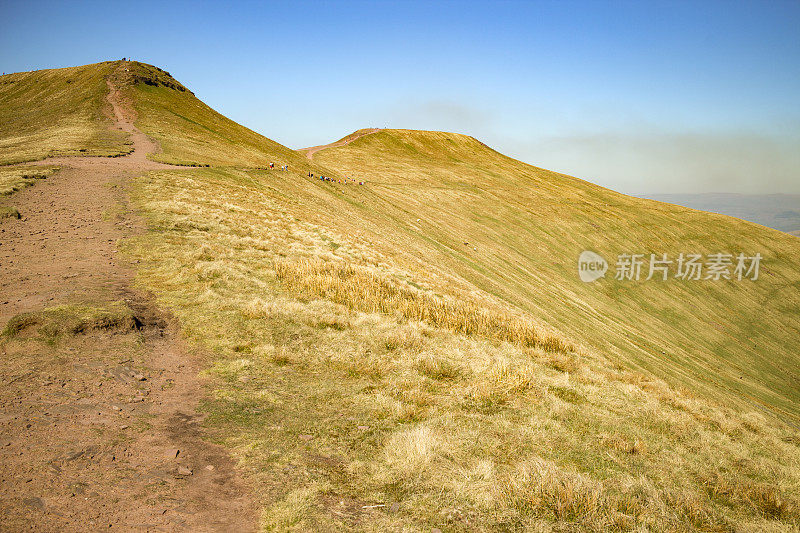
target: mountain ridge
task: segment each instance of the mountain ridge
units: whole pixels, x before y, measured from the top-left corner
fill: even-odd
[[[191,525],[224,519],[269,530],[698,530],[793,531],[800,522],[800,449],[797,445],[800,290],[796,239],[756,224],[629,196],[506,157],[468,135],[384,129],[317,151],[312,160],[219,115],[157,68],[116,62],[113,69],[144,70],[108,99],[107,65],[83,70],[80,88],[56,79],[54,100],[42,108],[44,130],[18,116],[14,127],[45,139],[65,155],[102,155],[96,134],[110,125],[103,103],[123,102],[126,112],[111,125],[132,121],[162,149],[147,155],[122,135],[113,138],[120,157],[62,157],[59,171],[27,179],[27,165],[3,168],[30,187],[0,198],[0,209],[14,203],[23,218],[0,219],[0,253],[12,253],[15,277],[34,289],[44,308],[13,317],[1,336],[3,391],[18,417],[3,426],[15,461],[1,461],[12,497],[0,502],[0,509],[28,527],[35,519],[76,529],[91,515],[109,523],[175,525],[159,496],[166,490]],[[763,254],[759,279],[660,279],[615,279],[616,259],[627,254],[696,253],[706,259],[718,252]],[[51,476],[52,450],[72,447],[71,435],[98,438],[96,461],[62,464],[60,476]],[[580,280],[578,259],[587,249],[609,260],[608,275],[589,284]],[[76,475],[109,473],[90,482],[99,495],[79,507],[69,495]],[[40,270],[68,244],[94,256],[96,268],[87,268],[69,253],[37,282]],[[35,137],[11,142],[0,134],[10,159],[42,153]],[[54,407],[77,402],[92,405],[91,433],[81,412],[72,419],[76,432]],[[0,85],[0,117],[12,116],[31,93],[4,92]],[[141,488],[117,481],[142,470],[166,481]],[[48,503],[32,517],[24,498],[41,487]],[[138,170],[125,166],[145,156],[176,164],[168,167],[147,159]],[[59,137],[65,123],[80,126],[70,140]],[[106,504],[132,486],[138,497]],[[162,347],[142,359],[142,340]],[[137,462],[130,460],[131,443],[143,443]],[[63,108],[91,94],[86,107]],[[81,165],[91,166],[91,180],[81,177]],[[55,494],[53,482],[71,487]],[[102,282],[109,270],[119,279]]]

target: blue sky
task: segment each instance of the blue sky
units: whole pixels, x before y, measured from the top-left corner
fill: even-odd
[[[126,56],[165,68],[216,110],[279,142],[295,148],[328,142],[362,127],[378,126],[454,131],[472,135],[503,152],[536,165],[572,174],[627,193],[686,192],[800,192],[800,2],[611,2],[589,1],[535,2],[231,2],[20,2],[0,0],[0,69],[7,72],[78,65]]]

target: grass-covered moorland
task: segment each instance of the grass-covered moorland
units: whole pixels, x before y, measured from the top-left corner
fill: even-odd
[[[217,167],[153,172],[134,179],[131,199],[148,223],[148,231],[121,243],[128,257],[137,260],[137,282],[178,318],[183,334],[206,359],[211,386],[204,402],[207,429],[235,455],[260,501],[264,530],[613,530],[792,531],[800,527],[800,441],[797,433],[800,338],[800,252],[793,237],[729,218],[624,196],[582,181],[511,160],[469,137],[445,133],[384,130],[306,158],[217,114],[165,71],[141,63],[113,63],[0,77],[0,163],[36,159],[52,154],[117,155],[126,151],[125,138],[107,128],[107,75],[135,107],[137,126],[160,143],[159,161]],[[613,263],[619,253],[761,253],[764,259],[759,281],[661,281],[581,283],[575,261],[584,248],[597,251]],[[363,187],[306,179],[307,170],[367,181]],[[3,182],[10,191],[27,181],[18,171]],[[269,161],[290,166],[290,172],[262,170]],[[36,113],[23,104],[42,101]]]
[[[118,62],[105,62],[85,66],[8,74],[0,76],[0,164],[6,164],[38,160],[48,156],[69,155],[109,156],[125,154],[130,150],[124,143],[126,136],[121,132],[110,129],[112,123],[110,119],[111,106],[106,100],[108,89],[105,80],[113,71]]]
[[[578,179],[527,165],[498,153],[470,137],[438,132],[384,130],[342,146],[316,152],[314,161],[355,178],[368,180],[367,191],[342,188],[342,198],[352,198],[345,215],[331,220],[341,231],[367,233],[390,249],[424,259],[430,268],[448,271],[479,288],[529,312],[579,341],[637,368],[727,402],[765,406],[800,424],[800,249],[795,238],[764,227],[728,217],[626,196]],[[759,280],[681,280],[674,277],[678,265],[672,264],[669,280],[645,279],[649,273],[645,262],[640,282],[613,280],[618,254],[667,255],[674,262],[681,255],[718,253],[763,255]],[[600,253],[611,265],[605,279],[587,285],[577,275],[577,258],[584,249]]]
[[[322,187],[293,175],[294,185],[315,191],[303,199],[279,193],[286,173],[258,173],[257,180],[245,171],[202,169],[154,173],[139,179],[135,199],[149,220],[150,232],[125,244],[127,253],[140,260],[139,282],[177,315],[188,338],[210,354],[208,372],[215,386],[206,404],[209,428],[238,458],[262,501],[264,530],[425,530],[550,529],[557,525],[597,531],[648,528],[654,530],[789,530],[800,525],[800,454],[796,431],[759,410],[728,407],[649,375],[624,369],[610,354],[575,344],[530,314],[515,316],[561,342],[542,345],[461,328],[460,308],[489,317],[513,312],[501,299],[464,288],[441,270],[420,268],[418,260],[365,245],[371,235],[351,233],[348,225],[309,223],[308,199],[329,196]],[[368,303],[387,290],[394,296],[392,303],[378,309]],[[339,288],[343,279],[352,282],[345,292]]]

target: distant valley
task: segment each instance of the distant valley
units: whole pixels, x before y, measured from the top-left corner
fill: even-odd
[[[800,195],[782,194],[754,195],[723,193],[708,193],[704,194],[663,194],[645,195],[641,197],[701,210],[735,217],[795,235],[800,237]]]

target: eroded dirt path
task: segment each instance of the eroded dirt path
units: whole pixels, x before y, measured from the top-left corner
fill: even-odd
[[[304,152],[309,160],[313,160],[313,155],[317,152],[324,149],[346,145],[362,137],[381,131],[381,128],[371,128],[354,135],[345,138],[339,141],[323,145],[299,149],[299,151]]]
[[[0,531],[94,531],[102,529],[157,531],[253,531],[257,522],[253,501],[225,449],[205,441],[197,404],[203,393],[200,360],[183,346],[173,320],[156,309],[149,298],[130,289],[135,270],[117,255],[116,241],[143,230],[142,221],[128,209],[126,187],[129,178],[143,172],[171,167],[146,159],[158,147],[132,124],[134,118],[117,90],[109,82],[109,97],[117,127],[130,133],[134,150],[129,156],[114,158],[52,158],[33,164],[60,165],[60,172],[1,201],[19,208],[22,220],[0,220],[0,329],[15,315],[78,302],[101,307],[110,302],[125,301],[139,321],[136,329],[91,329],[48,337],[44,328],[33,325],[10,339],[0,339],[0,479]]]

